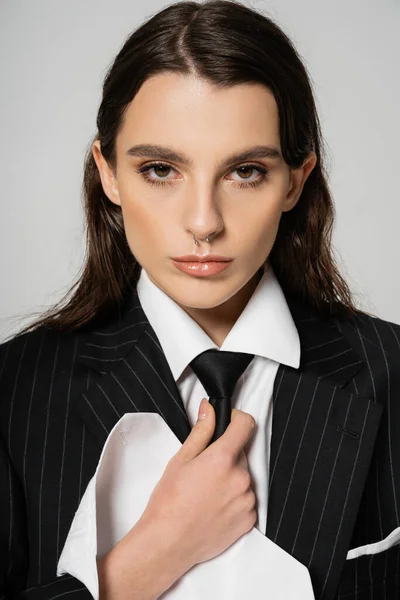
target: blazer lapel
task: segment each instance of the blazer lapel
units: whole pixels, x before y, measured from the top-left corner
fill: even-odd
[[[126,412],[157,412],[161,415],[178,438],[183,443],[189,434],[191,429],[178,388],[156,335],[141,306],[136,291],[133,291],[125,309],[119,312],[118,317],[108,318],[106,326],[100,326],[81,337],[78,344],[77,360],[81,364],[89,367],[97,373],[87,391],[73,400],[75,410],[80,414],[89,430],[95,437],[102,448],[113,427]]]
[[[308,305],[287,296],[288,303],[301,339],[301,363],[298,370],[283,365],[279,367],[274,386],[269,488],[266,536],[308,567],[312,580],[316,599],[327,600],[334,598],[349,545],[374,445],[382,410],[381,406],[367,398],[359,397],[343,388],[365,365],[343,335],[333,319],[324,319],[315,314]]]

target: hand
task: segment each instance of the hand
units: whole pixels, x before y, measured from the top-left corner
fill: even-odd
[[[147,523],[148,527],[155,527],[160,535],[169,542],[188,569],[195,564],[211,559],[222,552],[253,527],[257,519],[256,498],[251,486],[251,477],[246,467],[247,463],[243,450],[255,428],[255,421],[252,415],[237,409],[232,409],[230,424],[222,436],[208,446],[215,428],[215,412],[212,405],[204,398],[198,413],[206,412],[206,419],[198,420],[179,451],[170,459],[164,472],[154,489],[141,519]]]

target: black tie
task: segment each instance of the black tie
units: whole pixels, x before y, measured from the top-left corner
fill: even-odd
[[[254,357],[254,355],[245,353],[237,352],[223,351],[215,349],[210,349],[199,354],[196,358],[191,361],[190,365],[206,391],[209,397],[209,401],[216,413],[216,421],[215,430],[212,438],[209,443],[210,444],[220,437],[224,433],[230,422],[231,418],[231,398],[234,392],[235,387],[239,378]]]

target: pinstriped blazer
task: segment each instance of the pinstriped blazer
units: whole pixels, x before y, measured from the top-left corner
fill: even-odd
[[[360,312],[352,320],[323,319],[301,300],[285,295],[301,339],[302,360],[298,370],[281,364],[274,383],[268,512],[265,534],[309,568],[317,600],[396,600],[400,597],[400,544],[380,553],[345,561],[349,549],[385,539],[400,523],[400,326]],[[128,411],[159,412],[183,444],[191,430],[180,395],[158,340],[133,289],[115,312],[72,333],[55,333],[42,329],[15,337],[0,347],[0,599],[50,600],[73,595],[74,600],[92,599],[86,587],[72,576],[56,577],[56,566],[76,510],[87,485],[95,471],[103,445],[114,424]]]

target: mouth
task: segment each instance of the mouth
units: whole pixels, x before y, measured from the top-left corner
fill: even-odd
[[[172,259],[173,264],[181,271],[193,276],[201,277],[208,276],[214,276],[226,270],[230,265],[233,259],[225,260],[210,260],[209,258],[205,260],[181,260],[182,256],[180,260]]]

